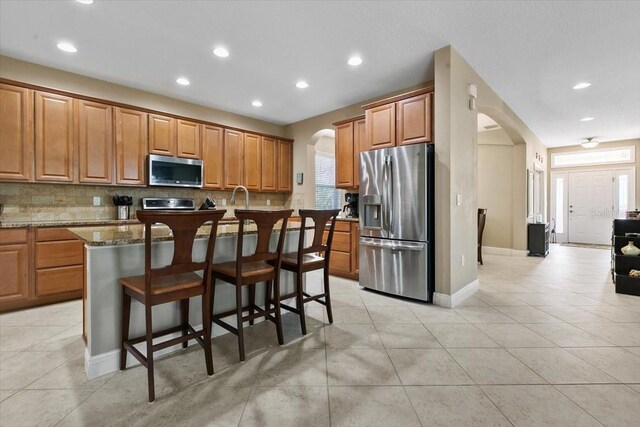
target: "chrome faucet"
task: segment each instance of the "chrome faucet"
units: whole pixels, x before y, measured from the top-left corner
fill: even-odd
[[[238,189],[244,190],[245,194],[245,209],[249,209],[249,194],[248,190],[245,186],[239,185],[234,188],[230,201],[231,205],[235,205],[236,193]]]

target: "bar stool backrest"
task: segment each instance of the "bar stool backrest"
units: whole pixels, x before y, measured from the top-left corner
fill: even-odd
[[[336,220],[340,210],[308,210],[300,209],[299,214],[301,218],[301,227],[297,254],[298,258],[298,265],[301,265],[304,254],[315,253],[321,253],[328,264],[329,260]],[[309,246],[305,246],[305,232],[307,219],[311,219],[313,223],[314,234],[312,242]],[[324,232],[328,223],[330,223],[330,226],[326,242],[323,243]]]
[[[278,210],[272,211],[235,209],[235,215],[239,222],[239,226],[236,259],[236,277],[241,278],[242,266],[243,263],[264,261],[273,261],[279,271],[282,252],[288,219],[294,210]],[[254,223],[257,229],[257,241],[255,251],[250,255],[243,256],[243,238],[245,231],[245,221],[250,221]],[[272,233],[278,221],[282,221],[276,251],[270,253],[269,246]]]
[[[218,224],[227,210],[207,210],[183,212],[156,210],[137,210],[136,217],[145,225],[145,292],[148,297],[151,293],[151,278],[156,277],[173,275],[204,270],[205,285],[210,280],[212,259],[214,252],[216,236]],[[171,264],[163,267],[151,268],[152,225],[156,223],[166,224],[171,230],[173,237],[173,258]],[[211,222],[211,230],[209,234],[205,259],[201,262],[194,262],[192,256],[193,245],[198,229],[207,222]]]

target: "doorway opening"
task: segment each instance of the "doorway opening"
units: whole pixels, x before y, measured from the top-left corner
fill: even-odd
[[[332,129],[321,129],[313,134],[307,145],[307,169],[311,176],[305,181],[305,199],[304,206],[316,209],[336,209],[341,208],[342,201],[344,198],[344,190],[335,188],[335,182],[336,164],[335,159],[336,155],[335,150],[335,131]]]

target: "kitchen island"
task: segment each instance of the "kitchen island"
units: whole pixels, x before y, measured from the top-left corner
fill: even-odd
[[[121,310],[121,286],[118,278],[144,274],[144,226],[140,223],[95,227],[69,228],[84,243],[85,269],[85,283],[83,301],[84,313],[85,367],[88,378],[92,379],[119,369]],[[235,259],[238,230],[238,224],[226,222],[218,225],[214,262],[227,262]],[[172,258],[173,246],[171,231],[167,226],[158,225],[152,227],[152,263],[153,267],[169,264]],[[180,324],[179,303],[169,303],[153,307],[153,320],[154,330],[159,330]],[[214,313],[226,311],[235,308],[235,288],[227,282],[217,282]],[[134,301],[131,308],[130,336],[144,335],[144,307]],[[210,226],[204,225],[198,230],[193,248],[194,260],[204,260],[207,238],[210,232]],[[300,223],[290,221],[287,225],[287,233],[284,245],[284,252],[294,252],[297,248]],[[197,328],[202,323],[199,297],[192,299],[190,306],[190,323]],[[248,251],[255,249],[257,237],[255,225],[245,226],[244,248]],[[293,291],[293,275],[283,271],[280,276],[282,293]],[[264,286],[259,284],[256,288],[256,302],[264,301]],[[227,333],[224,329],[214,326],[213,337]],[[178,345],[166,349],[156,355],[178,350],[182,347]],[[275,247],[279,233],[274,231],[270,243]],[[139,363],[129,355],[128,367]],[[140,348],[144,355],[146,344],[142,343]],[[243,300],[248,301],[245,289]]]

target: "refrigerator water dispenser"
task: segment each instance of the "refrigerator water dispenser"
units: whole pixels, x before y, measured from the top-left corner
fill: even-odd
[[[371,229],[382,229],[382,222],[381,207],[382,203],[380,195],[362,195],[362,203],[364,208],[363,217],[363,227]]]

